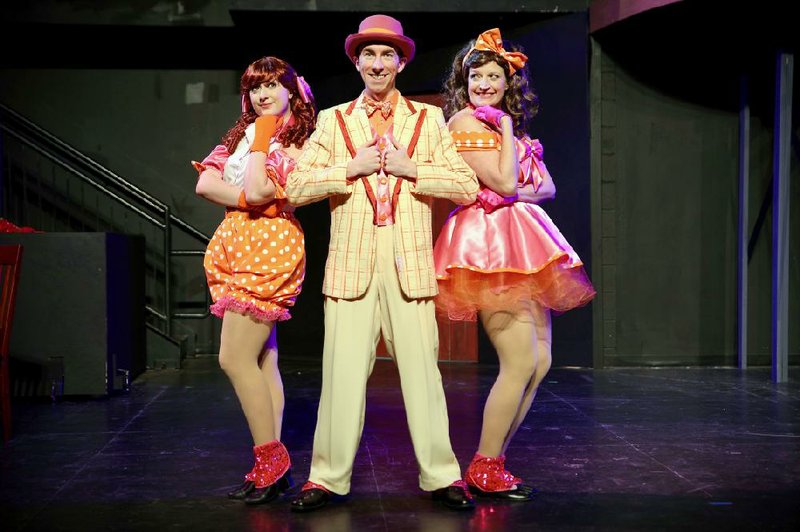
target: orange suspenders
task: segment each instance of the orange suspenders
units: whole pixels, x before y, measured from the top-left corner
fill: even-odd
[[[342,113],[337,109],[335,114],[347,148],[352,158],[355,156],[356,151],[346,126]],[[427,109],[423,108],[417,120],[412,138],[407,149],[408,156],[411,157],[413,153],[421,132],[421,128],[426,115]],[[373,208],[373,223],[377,224],[377,202],[375,193],[366,176],[361,176],[361,182],[363,183],[367,195]],[[395,211],[403,179],[398,177],[395,184],[392,195],[392,213],[396,212]],[[417,112],[411,103],[406,98],[406,102],[412,112]],[[355,104],[355,99],[348,108],[347,113],[351,112]]]

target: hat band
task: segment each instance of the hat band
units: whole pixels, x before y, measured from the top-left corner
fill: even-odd
[[[388,34],[396,36],[400,36],[401,35],[391,30],[382,28],[370,28],[365,30],[359,33],[364,34],[370,34],[375,33],[384,34]]]

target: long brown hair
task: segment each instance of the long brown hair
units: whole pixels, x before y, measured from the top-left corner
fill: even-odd
[[[312,94],[307,93],[308,103],[304,102],[298,90],[297,73],[287,62],[275,57],[268,56],[260,58],[249,65],[241,77],[240,88],[244,110],[239,118],[233,126],[223,137],[221,143],[232,153],[245,134],[245,130],[258,116],[254,110],[250,101],[249,91],[264,83],[276,80],[294,96],[290,100],[290,108],[294,120],[278,132],[276,140],[284,146],[294,145],[300,148],[313,131],[315,126],[316,112],[315,102]]]
[[[475,41],[471,41],[456,54],[449,75],[445,82],[443,89],[444,97],[444,115],[448,119],[469,104],[468,83],[468,76],[471,68],[478,68],[492,61],[499,65],[504,71],[508,85],[501,103],[502,109],[510,115],[513,122],[515,135],[520,136],[527,134],[527,127],[530,120],[537,114],[539,107],[538,97],[531,86],[529,80],[529,74],[527,65],[510,75],[509,63],[500,55],[492,51],[471,50]],[[523,52],[522,47],[504,40],[503,44],[504,50],[519,52]],[[469,54],[465,62],[464,58],[466,54]]]

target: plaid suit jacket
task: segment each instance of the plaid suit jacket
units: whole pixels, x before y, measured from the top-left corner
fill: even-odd
[[[360,98],[348,114],[349,102],[321,111],[318,116],[316,129],[308,140],[293,172],[288,176],[285,190],[290,203],[299,206],[329,197],[331,217],[330,241],[322,292],[329,297],[354,299],[364,294],[371,280],[376,249],[376,226],[373,222],[373,208],[361,180],[348,184],[346,177],[346,167],[351,158],[335,114],[336,109],[341,112],[354,147],[365,145],[374,137],[367,116],[360,103]],[[416,147],[411,157],[417,164],[418,174],[415,184],[406,180],[402,184],[394,216],[394,258],[402,290],[409,299],[431,297],[437,294],[432,251],[431,206],[434,197],[445,198],[459,204],[472,204],[478,191],[478,183],[474,172],[457,153],[440,108],[416,102],[410,103],[400,96],[394,113],[393,134],[399,144],[409,146],[421,109],[427,109]],[[377,173],[367,177],[373,189],[377,189]],[[390,191],[398,178],[390,175]]]

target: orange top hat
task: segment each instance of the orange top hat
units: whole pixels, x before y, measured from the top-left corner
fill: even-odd
[[[348,35],[345,41],[345,52],[352,61],[360,45],[371,42],[380,43],[386,43],[399,49],[408,64],[413,58],[415,53],[415,44],[413,40],[403,35],[403,28],[399,21],[389,16],[379,14],[366,17],[360,24],[358,33]]]

